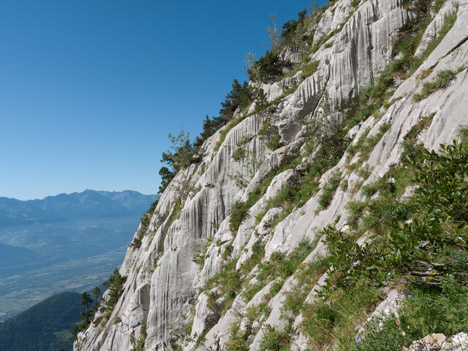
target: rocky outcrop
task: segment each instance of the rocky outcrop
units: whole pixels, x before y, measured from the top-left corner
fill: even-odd
[[[457,334],[450,338],[446,338],[445,334],[432,334],[427,336],[422,339],[413,342],[408,351],[435,351],[439,350],[446,351],[463,351],[468,350],[468,335],[464,332]]]
[[[446,339],[446,340],[442,346],[442,351],[464,351],[468,350],[468,334],[463,332],[455,335],[450,338]]]
[[[74,347],[75,351],[130,350],[144,339],[144,350],[224,350],[231,337],[233,323],[238,322],[240,328],[251,328],[248,342],[250,350],[259,350],[266,325],[283,329],[282,308],[286,296],[296,285],[296,275],[286,278],[275,296],[269,296],[270,289],[277,281],[271,280],[248,301],[241,292],[229,304],[217,295],[216,287],[207,290],[208,282],[230,262],[234,262],[239,270],[255,256],[258,244],[264,247],[263,262],[278,254],[290,255],[305,239],[316,244],[303,263],[311,262],[326,255],[326,247],[319,237],[321,229],[332,223],[345,230],[347,225],[346,204],[364,198],[358,186],[369,184],[384,176],[392,166],[398,163],[402,152],[401,144],[409,131],[425,117],[432,116],[431,122],[418,138],[426,148],[433,149],[456,138],[461,128],[468,126],[466,107],[468,96],[468,0],[460,0],[458,6],[444,5],[424,35],[419,52],[424,51],[428,41],[440,27],[440,19],[449,11],[457,11],[456,22],[437,47],[418,69],[405,80],[399,82],[387,105],[347,132],[354,145],[364,135],[381,137],[363,162],[357,154],[351,157],[344,155],[337,164],[322,175],[318,185],[321,190],[295,208],[286,211],[284,206],[271,207],[271,201],[287,186],[294,186],[308,168],[313,155],[305,153],[310,124],[320,120],[324,127],[342,124],[345,112],[365,88],[377,82],[380,73],[391,61],[394,44],[401,29],[416,18],[415,10],[400,0],[368,0],[357,5],[345,0],[340,0],[327,8],[310,30],[315,32],[314,43],[322,45],[310,55],[311,61],[319,61],[317,71],[303,80],[299,73],[285,81],[263,86],[270,101],[279,98],[288,89],[297,84],[295,91],[282,98],[266,112],[239,117],[238,124],[225,126],[204,143],[201,161],[178,173],[161,197],[139,247],[130,246],[119,273],[127,277],[123,294],[105,323],[92,324],[85,332],[80,333]],[[416,100],[413,95],[440,72],[448,68],[457,72],[449,86]],[[336,174],[341,174],[340,180],[348,185],[338,187],[326,209],[318,203],[325,186]],[[247,203],[252,198],[257,199],[247,210],[237,229],[230,225],[230,219],[235,203]],[[303,316],[299,315],[294,323],[292,349],[305,350],[308,346],[300,327]],[[397,291],[387,289],[388,298],[378,307],[378,311],[394,311],[394,305],[400,297]],[[264,126],[277,129],[281,139],[281,147],[271,150]],[[327,277],[325,272],[308,291],[307,302],[311,303]],[[248,323],[248,312],[262,303],[266,313],[252,324]],[[258,266],[254,265],[243,277],[246,287],[255,285]],[[243,149],[240,157],[232,157],[239,148]],[[220,306],[228,306],[221,312],[216,309]],[[286,168],[294,158],[297,162]]]

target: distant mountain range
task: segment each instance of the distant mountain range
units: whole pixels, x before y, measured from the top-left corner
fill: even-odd
[[[23,201],[15,199],[0,197],[0,321],[4,320],[52,294],[66,290],[81,291],[98,285],[110,275],[113,270],[121,261],[138,225],[141,214],[147,211],[156,198],[154,195],[146,195],[133,191],[111,192],[87,190],[80,193],[62,194],[38,200]]]
[[[102,191],[86,190],[80,193],[62,194],[54,196],[50,196],[43,199],[23,201],[10,198],[0,197],[0,226],[63,221],[80,218],[93,218],[118,217],[135,214],[145,210],[155,199],[155,195],[144,195],[135,191],[112,192]]]

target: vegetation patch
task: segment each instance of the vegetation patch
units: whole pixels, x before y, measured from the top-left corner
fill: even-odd
[[[440,42],[453,25],[456,19],[456,13],[446,17],[443,28],[438,38],[431,42],[421,57],[415,57],[415,53],[420,42],[424,32],[431,21],[431,1],[422,0],[414,4],[417,17],[400,30],[398,38],[394,46],[392,54],[392,60],[386,68],[381,73],[376,83],[361,91],[358,97],[351,107],[347,115],[346,121],[348,130],[378,111],[383,106],[388,106],[389,99],[392,95],[395,88],[396,79],[403,80],[412,75]]]
[[[118,270],[116,268],[112,275],[108,280],[107,284],[109,291],[108,299],[106,303],[107,309],[110,311],[112,311],[119,299],[123,292],[124,285],[126,278],[121,276]]]
[[[285,351],[289,350],[290,343],[292,334],[293,334],[292,325],[288,324],[284,330],[279,330],[273,326],[267,325],[263,326],[263,332],[264,336],[260,344],[260,351]]]
[[[317,70],[318,67],[320,63],[320,61],[314,61],[312,62],[307,64],[303,64],[301,68],[302,70],[302,78],[305,79],[310,76],[314,74]]]
[[[199,264],[200,269],[203,267],[208,249],[210,246],[214,238],[210,237],[208,238],[207,238],[206,242],[202,250],[198,254],[194,255],[193,260],[198,266]]]
[[[299,313],[305,309],[305,299],[320,277],[326,272],[329,267],[328,258],[324,257],[315,260],[310,263],[304,264],[305,263],[300,264],[294,274],[297,283],[287,295],[283,304],[282,311],[284,315],[289,318],[295,318]]]
[[[317,52],[323,44],[324,44],[334,36],[335,34],[339,32],[339,30],[334,30],[332,31],[318,40],[318,42],[312,47],[311,52],[312,54]]]
[[[393,315],[377,318],[367,325],[362,335],[356,335],[357,342],[349,342],[340,350],[349,350],[370,351],[377,350],[388,351],[399,350],[403,347],[408,347],[412,342],[432,333],[442,333],[448,336],[453,335],[465,330],[467,326],[468,304],[468,288],[451,283],[447,283],[439,287],[413,286],[398,313],[398,317]]]
[[[427,47],[424,51],[419,57],[415,57],[415,59],[411,66],[409,71],[409,75],[413,74],[419,67],[429,56],[440,43],[445,36],[448,32],[453,26],[457,18],[458,3],[454,12],[448,15],[444,18],[444,22],[438,36],[429,43]],[[441,1],[435,1],[433,6],[433,10],[436,14],[440,5],[440,8],[446,0]],[[418,33],[418,39],[421,34]]]
[[[240,330],[240,324],[238,323],[233,323],[231,327],[230,338],[228,342],[226,344],[226,351],[249,351],[249,347],[247,343],[247,339],[248,335],[245,334],[247,333],[241,333]]]
[[[351,6],[351,7],[355,8],[359,8],[358,7],[360,3],[360,0],[352,0],[350,4]]]
[[[311,244],[307,241],[303,241],[299,245],[291,254],[287,255],[277,252],[273,253],[268,261],[266,261],[259,263],[257,272],[255,277],[259,283],[248,287],[245,292],[245,298],[252,297],[255,295],[251,290],[252,289],[258,291],[275,279],[279,278],[270,291],[270,298],[276,295],[276,294],[281,288],[285,280],[293,274],[297,268],[311,252],[315,246],[315,244]]]
[[[349,290],[344,290],[338,289],[334,291],[325,299],[321,299],[311,304],[306,305],[303,311],[304,321],[302,324],[303,331],[308,336],[313,347],[317,350],[325,350],[329,349],[330,345],[343,345],[348,338],[348,335],[353,335],[356,325],[365,321],[367,316],[374,308],[376,304],[381,298],[374,288],[367,286],[368,280],[364,279],[357,282],[354,288]]]
[[[272,224],[273,228],[281,221],[296,209],[301,207],[314,195],[318,192],[320,177],[329,169],[336,165],[348,146],[349,141],[345,136],[345,131],[341,126],[330,124],[326,127],[331,129],[331,133],[324,133],[323,127],[319,121],[310,121],[305,123],[305,127],[307,131],[306,144],[307,153],[314,153],[314,158],[307,171],[303,173],[296,184],[289,186],[284,186],[278,194],[267,202],[267,207],[262,215],[271,208],[280,207],[284,208],[282,213]],[[300,158],[291,161],[291,163],[283,168],[284,170],[296,167],[300,163]],[[261,221],[262,214],[257,219],[257,221]]]
[[[109,293],[106,303],[101,303],[101,290],[99,287],[95,287],[92,292],[94,300],[88,292],[83,292],[81,295],[81,305],[85,308],[85,312],[81,316],[81,322],[73,327],[72,333],[75,340],[80,332],[86,330],[90,325],[93,320],[94,319],[93,326],[97,327],[98,325],[103,326],[108,322],[114,308],[123,292],[124,284],[126,280],[126,277],[122,277],[116,268],[111,276],[103,285],[108,287]],[[102,315],[95,320],[94,317],[98,309]],[[116,323],[116,319],[114,319],[113,323]]]
[[[321,294],[321,299],[305,309],[303,327],[315,349],[324,350],[335,344],[339,350],[393,350],[408,347],[411,342],[435,331],[452,335],[462,330],[466,324],[466,301],[468,294],[468,287],[466,283],[468,254],[468,238],[466,228],[468,217],[466,206],[468,202],[468,185],[464,175],[468,170],[468,146],[456,142],[447,146],[442,145],[440,154],[417,148],[411,155],[406,155],[403,165],[392,168],[386,178],[373,185],[373,193],[380,193],[376,200],[350,204],[352,233],[344,233],[330,226],[323,231],[328,248],[330,264],[334,267]],[[377,328],[377,324],[370,324],[367,331],[356,340],[355,327],[365,322],[369,314],[381,299],[379,288],[393,283],[407,290],[408,298],[398,316],[391,316],[383,322],[383,329]],[[368,230],[372,233],[371,240],[360,246],[355,240]],[[410,183],[419,184],[411,198],[401,198]],[[414,138],[417,129],[423,128],[417,125],[409,137]],[[427,119],[422,119],[421,124],[427,123]]]
[[[225,264],[221,272],[208,281],[205,287],[205,291],[209,291],[216,286],[218,292],[214,293],[208,292],[209,301],[211,309],[221,315],[229,308],[245,283],[244,280],[248,274],[260,261],[264,255],[264,248],[260,243],[255,243],[252,249],[252,256],[238,269],[236,269],[237,259],[232,260]],[[223,297],[221,305],[215,302],[221,297]]]
[[[273,124],[270,118],[265,118],[261,129],[259,130],[258,135],[260,135],[265,136],[267,143],[268,148],[273,151],[280,147],[281,145],[281,137],[279,133],[278,127]]]
[[[447,87],[450,83],[456,76],[456,72],[449,70],[443,70],[439,71],[432,81],[424,83],[420,94],[416,94],[412,97],[415,101],[419,101],[425,98],[436,91]]]
[[[151,205],[147,212],[142,214],[141,218],[140,219],[141,226],[133,240],[130,246],[137,248],[140,248],[142,243],[143,238],[145,235],[149,227],[151,220],[151,219],[159,201],[158,197]]]
[[[278,54],[270,50],[267,50],[264,56],[252,64],[248,71],[249,79],[252,81],[257,81],[259,80],[263,83],[269,83],[274,82],[277,78],[283,74],[283,70],[291,68],[291,63],[287,61],[283,61]]]
[[[322,192],[318,199],[318,202],[320,206],[324,209],[328,207],[341,181],[341,172],[335,172],[331,177],[329,181],[325,185],[322,190]]]
[[[247,214],[250,208],[264,195],[270,184],[277,172],[272,172],[263,180],[260,186],[256,188],[251,192],[247,201],[245,202],[239,201],[234,204],[230,216],[230,222],[229,220],[230,230],[234,233],[236,233],[240,225]]]
[[[246,153],[246,151],[244,147],[239,147],[233,152],[232,156],[235,161],[239,161],[241,159],[245,157]]]

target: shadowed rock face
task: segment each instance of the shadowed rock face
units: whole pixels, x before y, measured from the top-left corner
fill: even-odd
[[[416,18],[416,14],[400,0],[376,1],[368,0],[355,9],[345,0],[340,0],[325,10],[320,20],[309,29],[315,32],[314,42],[334,31],[329,40],[310,56],[311,60],[320,61],[316,73],[301,81],[296,90],[285,98],[271,111],[248,116],[229,131],[220,146],[215,147],[221,137],[220,130],[204,143],[202,161],[180,171],[161,197],[140,248],[130,247],[120,272],[127,277],[124,293],[115,307],[109,320],[119,317],[118,322],[90,328],[79,336],[74,350],[132,350],[132,340],[139,339],[143,329],[146,336],[144,350],[167,350],[176,342],[185,350],[224,350],[229,337],[231,324],[243,317],[249,306],[259,302],[269,288],[267,284],[248,304],[239,293],[231,306],[223,315],[217,315],[202,289],[208,280],[221,270],[226,261],[236,257],[238,266],[251,256],[254,243],[259,240],[265,245],[265,258],[269,258],[274,252],[291,253],[304,238],[313,241],[320,229],[334,222],[340,229],[346,226],[346,204],[363,198],[362,193],[338,188],[327,208],[321,210],[318,201],[320,192],[280,221],[273,229],[269,224],[284,211],[280,208],[270,209],[258,223],[256,216],[266,209],[267,202],[281,191],[284,185],[294,184],[311,159],[305,156],[299,166],[276,175],[263,195],[250,209],[235,233],[230,230],[229,216],[236,201],[247,201],[251,192],[272,172],[299,155],[304,155],[304,143],[308,132],[303,122],[319,119],[331,124],[340,123],[345,110],[364,88],[376,82],[380,72],[389,64],[394,43],[399,31]],[[412,76],[401,82],[387,106],[381,108],[378,116],[371,116],[348,133],[354,145],[365,132],[370,136],[377,135],[384,124],[390,126],[371,151],[368,160],[349,173],[345,173],[345,166],[358,160],[344,157],[320,178],[321,188],[338,170],[345,174],[349,190],[359,183],[368,184],[385,175],[391,165],[398,163],[402,152],[400,145],[407,133],[425,116],[433,115],[432,123],[419,138],[427,149],[437,149],[439,144],[453,141],[462,126],[468,125],[468,119],[465,111],[468,98],[468,0],[462,0],[459,4],[456,23],[433,52]],[[450,85],[417,102],[412,97],[426,81],[430,81],[439,71],[449,68],[456,70],[460,68]],[[269,149],[265,137],[259,134],[265,119],[278,127],[283,146],[275,150]],[[279,318],[285,295],[280,293],[268,302],[271,311],[264,323],[281,328],[285,322]],[[302,316],[296,320],[293,350],[306,350],[307,344],[298,327]],[[263,333],[257,325],[248,341],[251,350],[259,350]],[[287,83],[264,86],[270,101],[280,95]],[[383,310],[395,305],[399,295],[389,289],[389,300],[378,308]],[[321,241],[307,258],[309,262],[327,251]],[[232,156],[240,144],[245,150],[244,157],[235,161]],[[306,300],[313,303],[317,288],[326,280],[324,275]],[[366,166],[373,170],[365,180],[361,178],[358,171]],[[291,289],[295,279],[292,275],[284,284],[281,291]],[[420,78],[420,72],[429,68],[433,71],[425,78]],[[434,23],[431,30],[436,31],[441,26]],[[222,255],[229,246],[232,252]],[[434,13],[434,21],[441,21]]]

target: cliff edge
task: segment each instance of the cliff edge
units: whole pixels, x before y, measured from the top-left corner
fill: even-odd
[[[468,127],[468,0],[457,1],[337,0],[307,16],[303,25],[309,42],[304,49],[287,42],[279,51],[283,61],[291,64],[276,81],[250,82],[251,89],[262,89],[266,102],[261,109],[258,98],[246,111],[237,110],[233,119],[203,143],[197,160],[178,172],[151,213],[149,225],[140,225],[119,272],[126,279],[120,297],[111,309],[103,306],[88,329],[78,335],[73,350],[274,350],[347,349],[346,338],[352,335],[358,345],[376,318],[387,315],[399,321],[398,311],[408,293],[408,278],[414,271],[384,269],[377,259],[369,267],[370,274],[356,273],[381,246],[373,246],[391,236],[393,225],[387,217],[410,223],[413,209],[401,214],[403,205],[371,221],[369,217],[385,196],[393,204],[402,204],[417,193],[409,170],[424,168],[404,161],[423,149],[440,153]],[[343,240],[349,245],[350,264],[343,269],[346,259],[336,260]],[[356,301],[345,300],[346,292],[357,297]],[[436,274],[418,277],[427,283]],[[397,337],[410,337],[407,330]],[[378,257],[391,257],[391,251]],[[346,307],[346,320],[340,306]],[[342,279],[347,271],[351,280]]]

